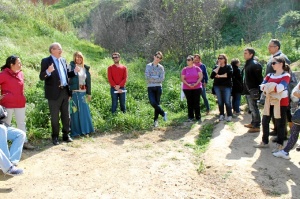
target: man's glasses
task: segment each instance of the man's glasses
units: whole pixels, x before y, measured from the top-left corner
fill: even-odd
[[[223,57],[219,57],[218,60],[220,60],[225,59]]]
[[[192,59],[187,59],[187,61],[192,61]]]
[[[163,58],[159,56],[155,56],[156,58],[161,59]]]
[[[278,62],[273,62],[270,64],[274,65],[280,63]]]
[[[116,59],[120,57],[112,57],[112,59]]]

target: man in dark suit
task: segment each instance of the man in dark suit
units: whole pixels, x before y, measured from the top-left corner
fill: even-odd
[[[49,48],[50,56],[41,60],[41,71],[39,76],[42,81],[45,81],[44,87],[45,91],[45,97],[48,101],[51,119],[52,135],[52,140],[54,145],[58,145],[59,143],[58,139],[59,135],[59,112],[61,117],[63,137],[63,141],[68,142],[73,142],[69,135],[69,98],[71,95],[68,84],[68,77],[72,77],[76,75],[79,70],[78,66],[72,71],[67,71],[67,63],[65,59],[61,57],[62,51],[62,46],[58,43],[52,43]]]

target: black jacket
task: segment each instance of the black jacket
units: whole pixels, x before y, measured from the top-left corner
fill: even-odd
[[[55,63],[51,56],[48,57],[41,60],[41,67],[40,76],[39,74],[40,80],[41,80],[45,82],[44,86],[45,92],[45,98],[50,100],[54,100],[58,99],[59,96],[62,91],[62,89],[60,89],[60,79],[58,71],[58,67]],[[74,71],[67,71],[67,65],[66,60],[62,58],[61,60],[65,71],[66,71],[66,79],[68,84],[68,78],[75,76],[75,75]],[[46,71],[51,64],[55,64],[54,65],[55,70],[54,70],[49,77],[46,72]],[[69,86],[67,85],[68,90],[69,90]],[[71,96],[71,94],[69,91],[69,95]]]
[[[233,70],[232,80],[233,84],[232,89],[232,93],[242,93],[243,91],[243,82],[241,72],[238,66],[234,66],[234,65],[232,66]]]
[[[222,75],[226,73],[227,73],[227,78],[215,78],[215,77],[217,74],[214,70],[215,68],[216,70],[217,66],[214,67],[209,78],[214,79],[213,86],[219,86],[232,87],[232,69],[231,65],[227,65],[223,67],[220,67],[219,71],[218,71],[218,75]]]
[[[259,89],[259,85],[261,84],[263,80],[262,71],[262,66],[258,62],[253,59],[250,59],[246,61],[244,69],[244,89],[243,94],[249,95],[249,90],[255,88]]]
[[[86,88],[86,93],[87,95],[91,95],[91,76],[89,71],[90,67],[86,65],[84,65],[84,66],[86,70],[86,78],[85,82]],[[77,74],[76,76],[71,77],[69,81],[70,88],[71,92],[73,90],[79,90],[79,79]],[[73,60],[72,62],[71,60],[70,64],[71,68],[70,71],[74,71],[74,70],[76,66]]]

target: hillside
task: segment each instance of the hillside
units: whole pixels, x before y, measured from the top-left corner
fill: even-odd
[[[0,41],[2,45],[0,49],[0,62],[4,63],[6,57],[14,53],[21,58],[25,75],[25,92],[27,99],[27,126],[29,138],[37,141],[41,138],[48,138],[50,131],[48,114],[48,107],[43,95],[43,84],[38,77],[41,59],[49,55],[47,46],[56,41],[61,43],[64,51],[63,55],[68,61],[72,61],[72,54],[79,50],[85,55],[86,63],[92,67],[91,71],[93,79],[92,93],[93,99],[90,105],[94,124],[98,132],[109,132],[113,131],[126,132],[146,130],[152,126],[151,116],[153,111],[148,101],[144,76],[144,66],[152,59],[150,49],[146,57],[142,55],[136,56],[129,51],[122,53],[122,62],[128,66],[130,76],[127,85],[129,92],[127,98],[129,114],[113,117],[110,113],[110,99],[107,82],[106,67],[112,63],[110,56],[111,50],[104,49],[90,41],[79,38],[82,34],[81,29],[76,28],[73,24],[80,24],[88,18],[98,4],[94,0],[78,1],[71,1],[63,0],[53,6],[35,5],[27,2],[1,0],[0,25]],[[171,51],[171,47],[165,53],[165,57],[162,63],[166,68],[166,79],[164,83],[164,93],[162,97],[162,104],[170,114],[170,121],[162,125],[176,125],[186,119],[186,102],[179,101],[180,91],[180,79],[177,77],[185,63]],[[242,41],[240,45],[232,45],[219,49],[213,50],[209,48],[200,50],[202,60],[207,66],[209,74],[218,53],[226,53],[230,59],[239,58],[243,63],[243,49],[247,46],[252,46],[256,49],[259,60],[263,63],[270,57],[266,47],[273,35],[268,32],[259,39],[246,44]],[[295,46],[297,38],[288,33],[280,34],[283,45],[281,49],[292,60],[299,59],[300,53]],[[216,107],[213,95],[207,94],[212,108]],[[133,8],[126,1],[122,5],[129,9]],[[208,90],[212,89],[212,81],[208,82]],[[144,44],[142,44],[135,49],[142,49]],[[121,47],[114,50],[122,51]],[[199,51],[189,51],[190,54]],[[79,14],[83,10],[83,16]]]

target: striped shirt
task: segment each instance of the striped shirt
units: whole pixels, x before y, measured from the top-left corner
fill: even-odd
[[[263,92],[264,88],[264,84],[272,82],[274,82],[278,85],[274,88],[274,92],[276,92],[278,93],[282,92],[282,97],[280,101],[280,106],[288,106],[289,104],[288,86],[288,85],[290,81],[290,74],[286,72],[284,72],[284,73],[278,76],[275,76],[274,73],[269,73],[264,79],[262,83],[261,89]]]

